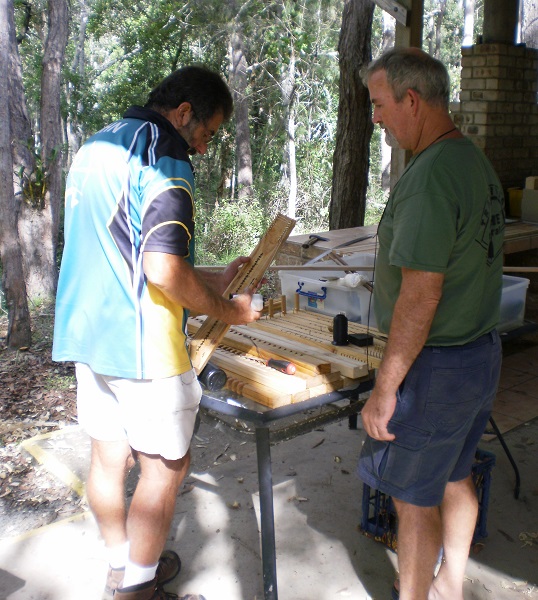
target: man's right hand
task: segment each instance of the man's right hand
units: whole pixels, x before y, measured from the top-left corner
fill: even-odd
[[[261,311],[254,310],[252,307],[252,298],[253,292],[252,288],[248,288],[244,293],[235,295],[231,300],[240,307],[242,316],[245,319],[233,324],[246,324],[254,321],[259,319],[262,315]]]
[[[395,435],[387,431],[388,424],[396,408],[396,396],[392,394],[383,395],[374,387],[370,397],[361,411],[361,415],[363,426],[368,435],[374,439],[382,441],[391,441],[395,439]]]

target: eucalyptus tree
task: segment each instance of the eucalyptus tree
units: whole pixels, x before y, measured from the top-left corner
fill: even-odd
[[[48,0],[46,7],[25,2],[19,36],[15,32],[15,6],[11,0],[2,0],[2,26],[4,58],[8,58],[9,69],[1,77],[9,92],[3,97],[2,134],[9,137],[10,156],[2,155],[2,247],[3,285],[7,300],[10,328],[10,345],[19,346],[22,338],[29,344],[30,327],[27,298],[54,298],[57,279],[56,256],[60,208],[62,201],[62,168],[60,157],[62,138],[60,115],[60,74],[67,37],[68,10],[66,0]],[[35,88],[24,89],[19,47],[28,39],[40,41],[39,51],[32,56],[35,70],[31,79]],[[36,126],[32,132],[31,122]]]
[[[20,181],[16,183],[20,192],[18,232],[23,255],[23,270],[29,298],[54,298],[57,280],[57,258],[56,253],[62,201],[62,164],[61,157],[63,141],[61,119],[61,71],[68,32],[68,9],[66,0],[49,0],[46,4],[32,3],[30,13],[24,12],[24,29],[19,39],[22,52],[27,52],[30,74],[26,73],[23,93],[23,74],[19,68],[11,71],[11,100],[18,108],[10,112],[13,142],[22,145],[27,144],[33,155],[31,159],[24,155],[13,165]],[[19,64],[19,51],[16,45],[11,45],[11,56],[14,64]]]
[[[10,98],[10,85],[13,70],[19,66],[13,63],[12,50],[16,43],[12,4],[10,0],[0,0],[0,121],[2,125],[0,129],[0,223],[0,257],[2,265],[2,285],[5,295],[8,312],[8,347],[15,348],[29,345],[31,340],[31,331],[26,289],[24,278],[19,276],[23,270],[22,253],[17,233],[18,209],[18,201],[15,196],[14,179],[14,164],[19,144],[12,144],[11,114],[14,108]]]
[[[531,48],[538,48],[538,2],[535,0],[520,0],[521,37],[521,41]]]
[[[340,68],[340,86],[337,139],[333,163],[334,171],[329,225],[331,229],[337,229],[362,225],[364,221],[368,183],[368,171],[371,139],[373,126],[370,116],[370,101],[368,91],[361,81],[360,68],[371,61],[371,37],[374,9],[373,1],[367,0],[346,0],[339,44]]]

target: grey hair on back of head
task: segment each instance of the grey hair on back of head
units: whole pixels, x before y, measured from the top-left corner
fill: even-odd
[[[361,70],[361,77],[366,86],[369,79],[374,73],[382,70],[386,72],[387,81],[393,91],[394,99],[398,102],[402,101],[408,89],[414,90],[425,101],[430,105],[448,108],[450,91],[450,79],[446,68],[443,63],[417,48],[406,48],[398,47],[390,50]]]

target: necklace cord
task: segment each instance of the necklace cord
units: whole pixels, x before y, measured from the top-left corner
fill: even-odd
[[[450,129],[446,131],[433,140],[428,146],[428,147],[434,144],[439,140],[446,135],[453,132],[457,130],[457,126],[456,128],[455,126]]]

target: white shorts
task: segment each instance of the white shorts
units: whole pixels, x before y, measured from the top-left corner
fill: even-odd
[[[180,375],[164,379],[146,380],[127,379],[95,374],[88,365],[76,362],[78,421],[92,438],[102,441],[114,441],[127,440],[132,448],[147,454],[159,455],[168,460],[176,460],[184,456],[188,451],[193,433],[202,392],[194,369]]]

